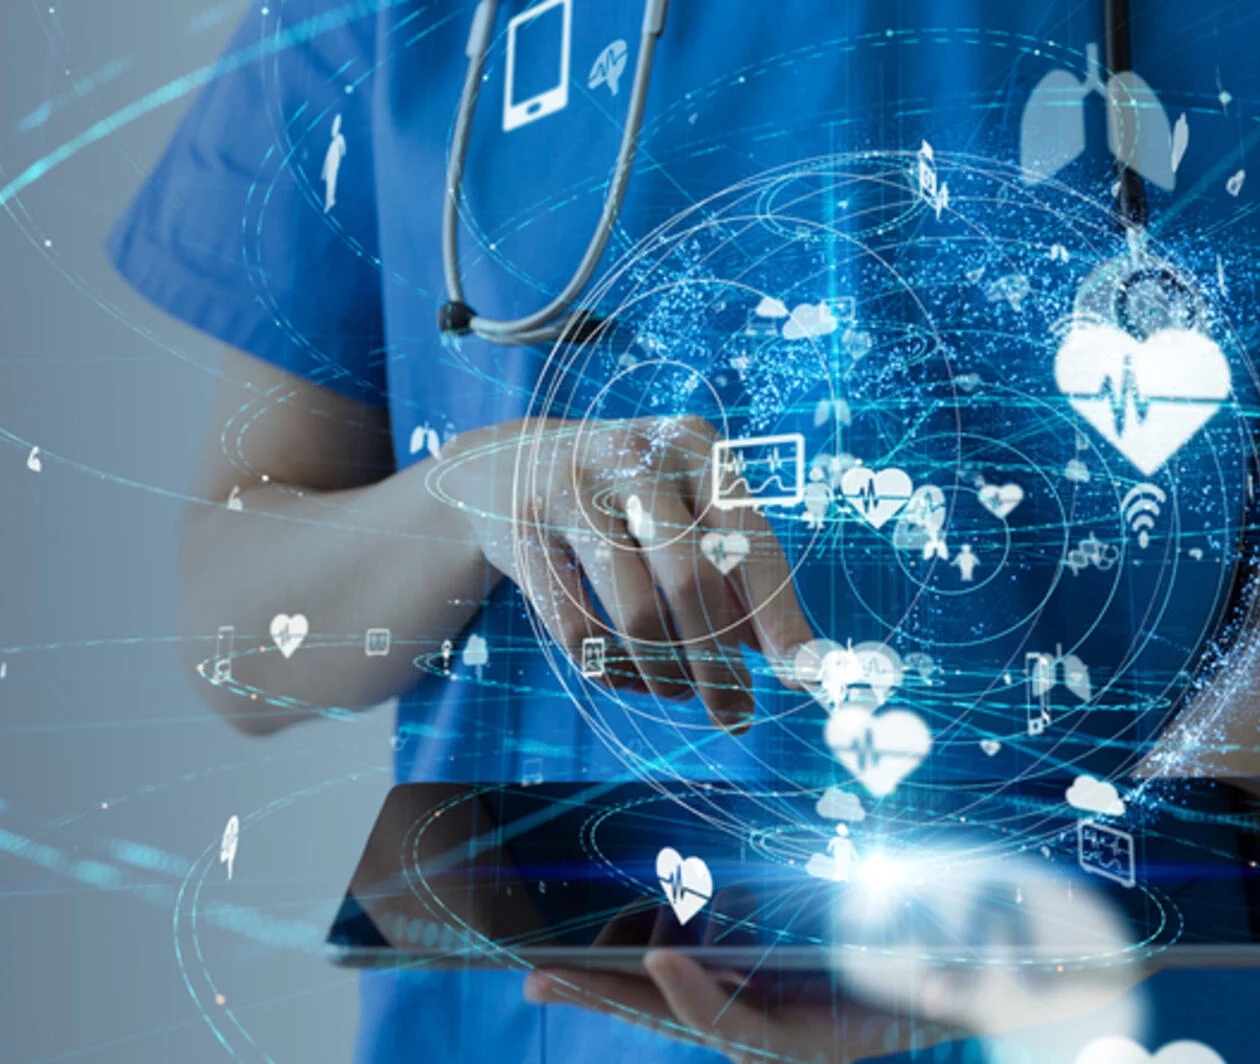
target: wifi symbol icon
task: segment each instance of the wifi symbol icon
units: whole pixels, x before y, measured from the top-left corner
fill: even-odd
[[[1139,547],[1145,549],[1150,543],[1150,530],[1154,528],[1162,507],[1167,501],[1166,493],[1154,484],[1142,483],[1131,489],[1123,498],[1120,509],[1125,522],[1132,531],[1137,534]]]

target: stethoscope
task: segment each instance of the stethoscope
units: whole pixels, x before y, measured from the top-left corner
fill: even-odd
[[[446,178],[442,223],[442,251],[447,300],[439,309],[439,331],[445,336],[474,335],[505,346],[556,342],[585,342],[597,332],[603,322],[591,313],[570,310],[594,273],[618,219],[638,145],[656,44],[664,29],[668,0],[645,0],[639,50],[626,121],[615,166],[598,222],[583,256],[566,285],[550,302],[528,316],[512,320],[497,320],[481,316],[466,302],[458,262],[460,198],[469,138],[499,0],[479,0],[466,48],[469,61],[454,126]],[[1126,302],[1135,284],[1163,289],[1168,299],[1194,301],[1186,282],[1165,264],[1145,260],[1136,252],[1129,257],[1128,277],[1118,276],[1109,283],[1118,309]],[[1129,234],[1131,248],[1141,248],[1148,216],[1143,180],[1135,171],[1117,159],[1119,187],[1118,202],[1120,217]],[[1113,74],[1131,70],[1131,49],[1128,0],[1104,0],[1106,65]]]
[[[465,301],[458,263],[458,210],[469,136],[499,0],[479,0],[466,49],[469,62],[456,117],[446,178],[442,225],[442,250],[447,299],[439,311],[439,330],[445,335],[475,335],[493,342],[508,345],[527,345],[552,341],[581,342],[600,328],[598,318],[569,310],[590,281],[615,226],[637,150],[657,39],[663,32],[668,0],[645,0],[640,43],[626,121],[615,167],[597,224],[586,251],[565,287],[547,304],[526,317],[510,320],[497,320],[480,316]]]
[[[561,292],[533,314],[514,320],[496,320],[480,316],[465,300],[458,264],[458,211],[469,136],[499,0],[480,0],[465,51],[469,61],[455,122],[445,186],[441,248],[448,301],[439,309],[439,329],[444,336],[474,335],[502,345],[528,345],[552,341],[582,343],[597,334],[603,323],[594,315],[569,309],[589,282],[617,222],[637,149],[656,44],[664,29],[668,0],[645,0],[640,45],[626,121],[613,174],[597,224],[582,259]],[[1205,313],[1201,294],[1171,266],[1145,254],[1145,233],[1149,215],[1144,183],[1137,172],[1117,158],[1119,217],[1128,237],[1130,252],[1097,270],[1100,283],[1084,294],[1084,309],[1110,317],[1124,328],[1144,332],[1133,305],[1163,305],[1158,318],[1179,308],[1184,325]],[[1132,70],[1129,0],[1104,0],[1105,63],[1113,74]],[[1247,565],[1237,567],[1222,622],[1231,615],[1245,592]],[[1240,533],[1240,549],[1246,550],[1246,522]]]

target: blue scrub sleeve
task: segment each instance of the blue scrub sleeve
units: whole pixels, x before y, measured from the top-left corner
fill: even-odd
[[[386,402],[382,299],[373,175],[372,94],[376,22],[373,4],[331,4],[324,0],[281,0],[266,17],[253,9],[177,131],[161,161],[111,235],[106,249],[117,268],[134,288],[163,310],[224,342],[339,393],[379,406]],[[328,211],[326,164],[331,155],[336,163],[335,202]],[[339,114],[344,147],[335,140],[334,121]]]

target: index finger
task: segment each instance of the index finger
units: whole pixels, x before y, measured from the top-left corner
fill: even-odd
[[[776,672],[788,686],[799,686],[790,667],[797,648],[815,637],[796,592],[788,559],[777,536],[765,516],[752,508],[720,509],[710,503],[700,514],[704,524],[719,536],[742,535],[747,543],[747,557],[726,576],[742,603],[762,651],[776,667]]]
[[[789,687],[798,687],[791,665],[797,646],[815,638],[794,587],[791,568],[778,538],[765,516],[746,498],[732,500],[720,506],[713,499],[715,449],[720,442],[711,426],[699,419],[682,419],[673,445],[689,456],[688,501],[699,523],[718,539],[710,540],[709,561],[723,569],[726,579],[740,600],[759,647],[770,660],[781,680]]]

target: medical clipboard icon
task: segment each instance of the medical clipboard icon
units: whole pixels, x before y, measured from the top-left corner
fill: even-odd
[[[572,0],[544,0],[511,18],[508,27],[506,70],[504,90],[503,131],[508,132],[567,107],[570,70],[570,55]],[[538,40],[538,47],[551,47],[550,43],[542,38],[558,31],[560,36],[558,79],[551,86],[517,99],[517,51],[531,47]]]

